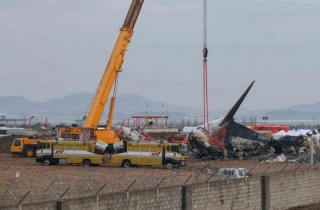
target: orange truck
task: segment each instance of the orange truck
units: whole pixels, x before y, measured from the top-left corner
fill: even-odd
[[[14,156],[18,155],[19,156],[31,157],[35,157],[37,148],[37,143],[39,140],[40,139],[22,138],[17,138],[13,140],[11,148],[11,152],[13,155]]]

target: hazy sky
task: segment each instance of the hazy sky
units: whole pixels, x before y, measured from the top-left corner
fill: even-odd
[[[231,107],[252,81],[257,80],[243,104],[243,108],[257,109],[262,108],[282,108],[297,104],[305,103],[309,104],[319,102],[320,72],[320,0],[208,0],[208,80],[209,104],[210,110]],[[62,98],[70,94],[85,92],[95,92],[132,0],[0,0],[0,7],[0,95],[9,96],[22,96],[33,101],[44,101],[53,98]],[[128,93],[137,94],[152,100],[189,107],[202,107],[203,100],[202,71],[203,27],[203,0],[145,0],[134,30],[135,32],[126,54],[117,94]]]

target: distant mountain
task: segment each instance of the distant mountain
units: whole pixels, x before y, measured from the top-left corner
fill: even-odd
[[[115,112],[118,113],[126,113],[128,114],[136,112],[146,112],[148,105],[148,112],[160,112],[164,111],[171,112],[181,112],[192,113],[196,112],[196,110],[190,108],[178,106],[170,104],[163,104],[163,110],[162,107],[162,103],[160,102],[153,101],[145,98],[139,95],[127,94],[122,94],[117,96],[117,99]]]
[[[76,94],[65,97],[61,99],[53,99],[43,102],[33,102],[20,96],[14,96],[10,97],[0,96],[0,102],[1,112],[10,116],[15,116],[15,115],[28,117],[32,115],[36,116],[57,115],[77,115],[80,113],[84,113],[86,109],[86,104],[90,103],[93,94],[87,93],[82,93],[80,94]]]
[[[27,119],[31,116],[42,118],[42,120],[47,117],[51,120],[53,119],[57,122],[74,122],[75,119],[81,119],[86,113],[90,106],[93,97],[92,93],[85,92],[77,94],[73,94],[60,99],[53,99],[43,102],[33,102],[21,96],[12,96],[8,97],[4,96],[0,96],[0,113],[6,114],[8,118],[23,118]],[[144,116],[148,110],[148,115],[168,115],[170,120],[180,120],[183,118],[187,118],[195,120],[195,116],[201,117],[203,113],[201,109],[194,109],[186,107],[177,106],[172,104],[164,104],[162,109],[162,102],[153,101],[145,98],[139,95],[127,94],[121,94],[117,96],[114,118],[115,121],[120,121],[130,118],[134,115],[140,115]],[[241,121],[241,119],[251,119],[253,117],[260,121],[262,120],[262,116],[268,116],[270,120],[288,120],[311,119],[313,118],[320,119],[320,102],[311,105],[305,104],[296,105],[286,108],[274,110],[250,110],[240,107],[235,117]],[[227,108],[226,110],[214,110],[209,113],[210,119],[215,119],[223,116],[228,112]],[[109,103],[106,103],[105,111],[101,119],[106,120],[108,115]],[[201,119],[196,120],[201,121]]]
[[[84,116],[89,108],[94,95],[92,93],[84,92],[85,93],[73,94],[61,99],[53,99],[43,102],[33,102],[20,96],[12,96],[8,97],[4,96],[0,96],[0,105],[1,109],[0,111],[10,117],[18,116],[18,118],[29,118],[30,116],[49,117],[58,117],[62,119],[68,118],[79,119]],[[192,115],[197,112],[195,109],[168,104],[164,104],[162,109],[162,103],[150,100],[138,95],[128,94],[117,95],[117,97],[114,118],[116,120],[120,120],[131,117],[133,115],[145,115],[148,105],[148,114],[160,115],[161,114],[168,115],[180,119],[186,116]],[[109,103],[107,103],[105,107],[105,111],[102,118],[106,119],[109,107]]]
[[[320,112],[320,102],[313,104],[305,104],[295,105],[287,108],[281,109],[284,110],[293,110],[301,112],[309,113],[310,112]]]
[[[301,104],[277,110],[269,111],[266,112],[266,115],[269,116],[274,119],[285,119],[289,120],[293,119],[298,120],[304,120],[308,119],[309,120],[316,119],[320,119],[320,102],[313,104]]]

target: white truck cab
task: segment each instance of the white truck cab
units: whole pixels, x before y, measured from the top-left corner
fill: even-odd
[[[220,168],[218,174],[218,180],[233,179],[249,177],[252,175],[248,173],[250,172],[245,168]]]

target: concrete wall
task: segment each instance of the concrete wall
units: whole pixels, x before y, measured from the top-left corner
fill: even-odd
[[[26,204],[22,204],[17,206],[7,207],[0,207],[1,210],[39,210],[43,209],[48,210],[86,210],[90,209],[103,210],[121,210],[125,209],[132,210],[178,210],[182,208],[182,193],[181,195],[182,188],[180,185],[175,187],[171,187],[155,189],[144,190],[124,193],[119,193],[107,194],[103,195],[72,199],[64,200],[58,202],[54,201],[42,203]]]
[[[205,183],[191,185],[186,187],[186,201],[187,199],[186,208],[187,210],[196,209],[209,209],[213,207],[220,210],[229,209],[245,209],[250,210],[257,209],[261,209],[261,191],[262,193],[261,177],[254,177],[247,179],[237,179],[221,181],[216,181]]]
[[[129,209],[133,210],[146,209],[152,209],[157,210],[155,209],[171,210],[169,209],[176,210],[181,209],[181,192],[182,186],[175,186],[177,187],[172,187],[148,190],[131,192],[126,194],[127,197],[124,198],[122,193],[121,199],[123,199],[123,203],[117,202],[118,198],[121,194],[115,194],[111,195],[101,196],[101,206],[102,206],[101,210],[108,209]],[[124,199],[128,201],[125,202],[125,206],[123,205]]]
[[[267,202],[269,202],[270,209],[282,209],[314,203],[320,203],[320,170],[312,170],[310,171],[306,171],[294,173],[279,174],[268,177],[269,187],[268,191],[269,197],[267,197]]]
[[[1,207],[0,205],[0,209],[3,210],[45,210],[57,210],[57,201],[48,201],[50,202],[37,203],[23,204],[15,206]]]
[[[59,202],[55,201],[36,204],[25,204],[9,207],[0,207],[0,209],[7,210],[19,210],[44,209],[48,210],[59,209],[81,210],[94,209],[98,210],[119,209],[141,210],[180,209],[184,210],[199,209],[212,209],[229,210],[246,209],[250,210],[259,209],[265,210],[278,209],[287,209],[291,207],[320,202],[320,170],[310,170],[293,173],[277,174],[269,176],[258,176],[245,179],[241,179],[218,181],[214,181],[206,183],[201,183],[184,186],[177,186],[155,189],[127,192],[115,193],[89,197],[64,200]]]

